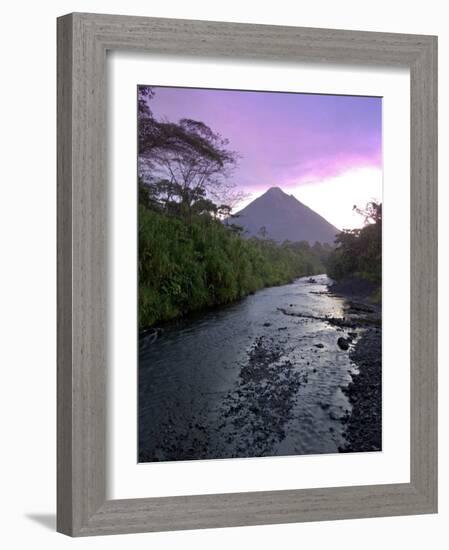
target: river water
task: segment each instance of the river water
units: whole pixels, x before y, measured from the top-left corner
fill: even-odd
[[[166,326],[155,342],[141,341],[139,355],[139,461],[179,460],[328,453],[336,452],[345,445],[343,416],[350,414],[351,406],[342,390],[351,380],[351,375],[357,372],[348,355],[337,346],[337,339],[343,335],[342,330],[317,317],[343,317],[344,300],[326,293],[328,280],[327,275],[318,275],[313,283],[307,278],[301,278],[290,284],[264,289],[234,304],[198,314]]]

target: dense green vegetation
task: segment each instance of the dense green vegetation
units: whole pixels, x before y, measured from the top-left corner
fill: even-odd
[[[285,243],[280,246],[269,240],[244,239],[235,231],[207,215],[196,215],[189,224],[174,216],[151,210],[140,204],[139,210],[139,322],[141,327],[150,326],[157,322],[175,318],[191,311],[219,304],[229,303],[261,288],[286,283],[299,276],[323,272],[324,268],[313,249],[306,243]]]
[[[336,247],[327,260],[327,272],[330,277],[338,281],[348,278],[361,278],[380,287],[382,271],[382,205],[371,201],[364,210],[356,209],[365,219],[365,225],[362,229],[345,230],[336,237]]]
[[[287,283],[296,277],[324,272],[323,261],[330,251],[318,243],[311,248],[307,242],[277,244],[264,237],[260,239],[244,239],[232,213],[232,208],[240,199],[232,180],[232,171],[238,159],[237,153],[228,150],[228,141],[200,121],[183,119],[176,123],[156,120],[149,105],[155,92],[149,87],[139,87],[138,97],[139,189],[139,326],[144,327],[182,316],[191,311],[233,301],[264,287]]]

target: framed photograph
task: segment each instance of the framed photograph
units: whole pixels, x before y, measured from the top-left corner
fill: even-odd
[[[74,13],[58,20],[58,532],[78,536],[432,513],[437,509],[437,37],[410,35]]]

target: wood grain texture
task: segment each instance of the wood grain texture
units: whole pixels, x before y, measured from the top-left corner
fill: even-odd
[[[411,67],[411,297],[411,480],[416,488],[426,494],[437,509],[437,310],[437,258],[438,250],[437,219],[438,215],[437,206],[437,45],[436,40],[422,51]]]
[[[71,14],[58,19],[58,515],[58,530],[72,536],[294,522],[395,515],[430,513],[437,510],[437,194],[437,39],[430,36],[255,25],[88,14]],[[148,499],[106,500],[106,423],[107,337],[107,257],[106,112],[106,52],[111,49],[132,49],[141,52],[188,56],[269,59],[280,63],[300,61],[407,66],[411,72],[411,483],[353,487],[187,496]]]
[[[71,18],[58,19],[57,68],[58,73],[57,86],[58,105],[57,110],[57,128],[58,140],[57,163],[57,314],[58,321],[57,336],[57,497],[58,504],[57,525],[58,531],[70,533],[72,528],[72,504],[73,500],[72,483],[72,439],[71,435],[72,417],[72,385],[71,381],[72,361],[72,292],[72,260],[71,256],[72,240],[71,224],[72,216],[71,176],[72,156],[71,140],[72,114],[72,58],[71,54],[72,42],[72,29]]]

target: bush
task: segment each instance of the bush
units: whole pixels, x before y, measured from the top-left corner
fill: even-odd
[[[139,326],[144,327],[182,316],[192,311],[237,300],[263,287],[284,284],[297,277],[324,272],[323,264],[308,243],[286,243],[279,245],[270,240],[243,239],[239,234],[208,215],[198,215],[187,221],[157,210],[152,210],[140,203],[139,208]]]

